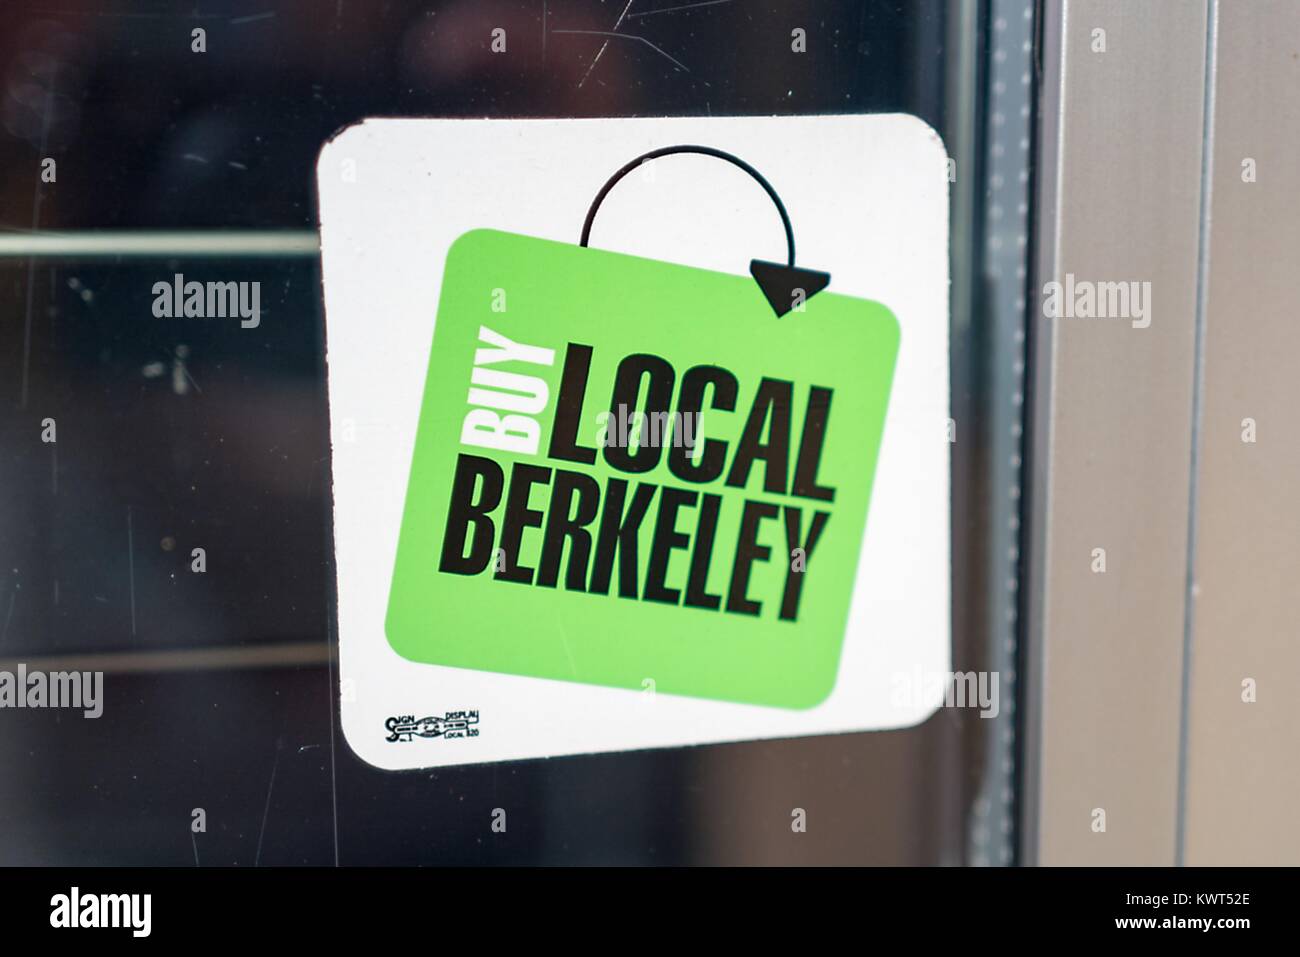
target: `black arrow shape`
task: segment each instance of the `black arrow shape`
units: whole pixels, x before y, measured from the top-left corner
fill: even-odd
[[[750,271],[778,318],[783,316],[828,286],[830,279],[829,273],[789,266],[755,259],[750,262]]]
[[[773,201],[781,217],[787,241],[788,263],[784,265],[755,259],[750,262],[750,271],[778,319],[828,286],[830,279],[829,273],[795,267],[795,247],[791,222],[784,205],[772,186],[754,167],[732,154],[710,147],[695,145],[679,145],[652,150],[628,162],[605,183],[589,208],[582,230],[580,246],[587,247],[596,212],[604,198],[623,177],[649,160],[668,155],[681,154],[700,154],[724,160],[738,167],[755,179]]]

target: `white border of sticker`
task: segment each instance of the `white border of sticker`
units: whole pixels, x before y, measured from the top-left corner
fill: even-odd
[[[372,765],[393,770],[564,755],[908,727],[923,721],[942,703],[943,685],[929,679],[950,670],[949,286],[947,157],[937,133],[913,115],[546,120],[372,119],[344,130],[322,147],[318,167],[332,453],[342,731],[354,753]],[[678,143],[701,143],[729,151],[757,167],[777,190],[793,218],[799,265],[831,272],[833,291],[884,302],[901,322],[901,344],[837,684],[825,702],[803,712],[412,663],[392,652],[382,629],[446,251],[459,234],[483,226],[575,244],[590,201],[611,173],[644,151]],[[653,184],[628,177],[602,204],[591,245],[740,275],[751,258],[784,259],[784,236],[771,205],[745,173],[703,156],[657,160]],[[400,714],[433,715],[477,709],[478,737],[386,742],[385,719]],[[671,187],[673,209],[665,209],[663,186]]]

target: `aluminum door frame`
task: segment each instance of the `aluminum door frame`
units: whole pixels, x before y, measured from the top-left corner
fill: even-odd
[[[1172,864],[1178,858],[1185,676],[1195,390],[1200,308],[1207,52],[1212,21],[1208,4],[1180,0],[1049,0],[1043,6],[1036,212],[1037,270],[1030,288],[1031,426],[1023,675],[1021,862],[1046,864]],[[1120,318],[1047,317],[1049,282],[1067,283],[1069,278],[1104,289]],[[1133,283],[1150,292],[1143,312],[1100,283]]]

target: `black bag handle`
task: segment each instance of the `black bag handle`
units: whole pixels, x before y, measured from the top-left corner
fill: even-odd
[[[752,166],[735,155],[713,147],[698,145],[675,145],[649,151],[628,162],[607,180],[594,199],[586,215],[579,243],[583,247],[588,247],[591,228],[601,203],[618,182],[645,162],[664,156],[680,154],[697,154],[724,160],[745,172],[761,186],[776,207],[781,219],[787,242],[788,259],[786,265],[751,259],[750,272],[778,318],[797,308],[802,309],[801,303],[827,287],[831,276],[825,272],[800,268],[795,265],[795,245],[790,218],[780,198],[767,179]]]
[[[601,203],[618,182],[645,162],[664,156],[680,154],[698,154],[721,159],[743,170],[761,186],[775,205],[782,221],[788,248],[788,266],[795,267],[795,245],[791,221],[782,201],[767,179],[752,166],[733,154],[711,147],[699,145],[678,145],[651,150],[631,160],[610,177],[595,197],[588,211],[581,233],[580,245],[587,248],[593,222]]]

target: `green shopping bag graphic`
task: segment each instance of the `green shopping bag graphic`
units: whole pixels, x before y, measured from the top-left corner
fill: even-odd
[[[630,164],[596,198],[580,246],[486,229],[464,233],[448,251],[389,597],[385,634],[395,652],[413,661],[539,678],[788,708],[814,707],[833,689],[850,609],[899,340],[899,324],[884,305],[823,290],[830,277],[794,267],[792,231],[778,199],[790,242],[789,264],[752,263],[750,276],[728,274],[586,247],[595,207]]]

